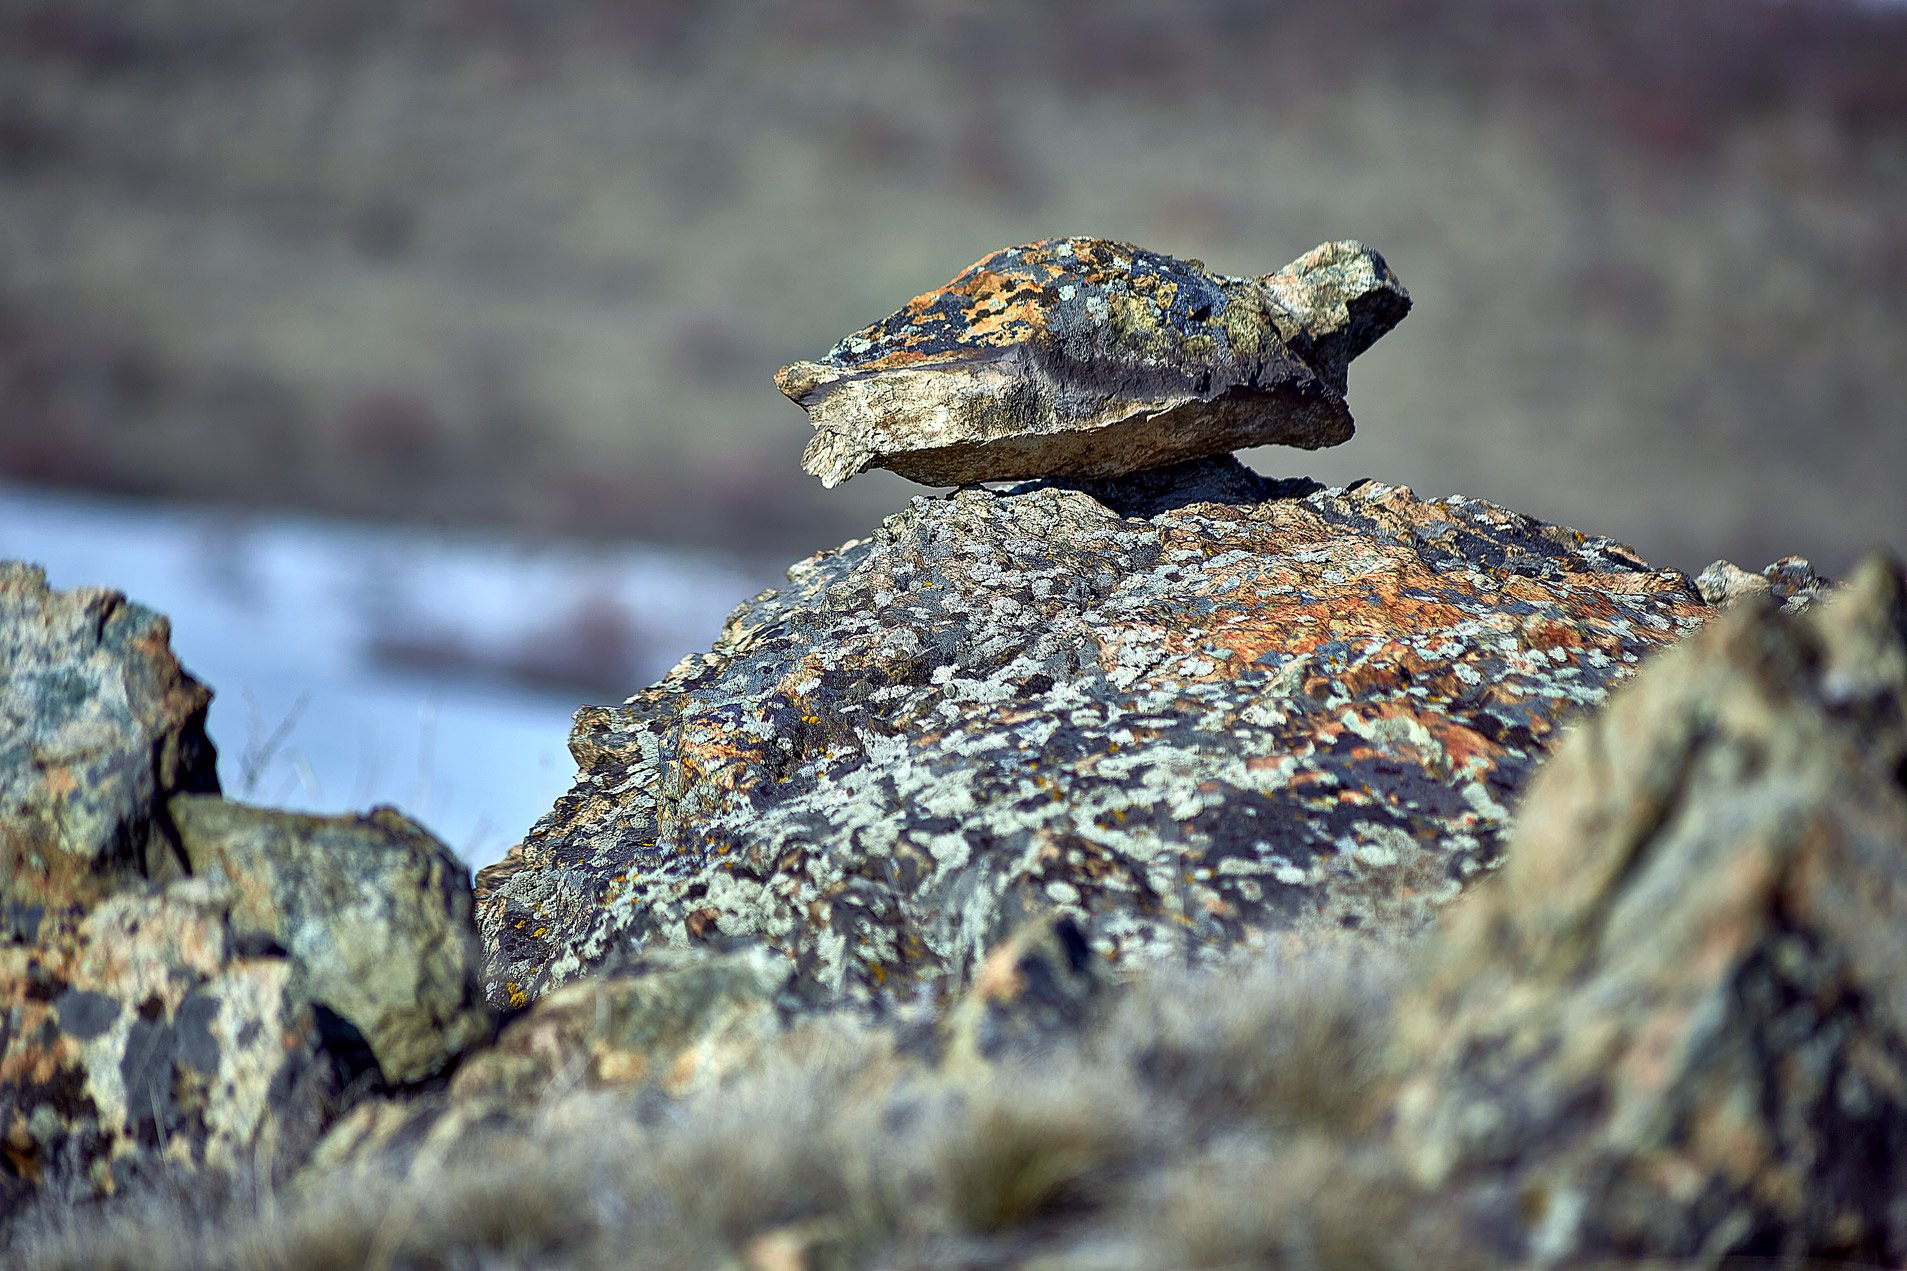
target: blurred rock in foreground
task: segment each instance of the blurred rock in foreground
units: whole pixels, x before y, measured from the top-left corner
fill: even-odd
[[[1572,735],[1532,785],[1498,881],[1452,915],[1431,951],[1432,976],[1404,1000],[1398,1030],[1408,1059],[1396,1143],[1419,1182],[1462,1210],[1479,1244],[1512,1261],[1647,1255],[1841,1258],[1897,1264],[1907,1253],[1907,730],[1907,612],[1898,565],[1871,558],[1831,604],[1800,619],[1775,618],[1768,603],[1746,604],[1671,652]]]

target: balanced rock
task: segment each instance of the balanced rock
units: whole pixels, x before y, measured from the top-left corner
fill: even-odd
[[[737,609],[714,647],[618,707],[580,710],[570,746],[580,766],[574,787],[503,862],[479,875],[478,919],[492,958],[485,991],[503,1007],[650,949],[758,937],[790,959],[796,992],[812,1002],[945,1000],[965,990],[991,948],[1045,913],[1071,918],[1093,959],[1104,965],[1209,958],[1280,932],[1357,927],[1412,930],[1496,863],[1509,804],[1567,716],[1596,702],[1651,649],[1677,640],[1714,613],[1682,573],[1653,570],[1623,547],[1468,499],[1426,500],[1373,481],[1345,491],[1263,479],[1229,456],[1080,489],[1044,485],[919,499],[872,536],[793,567],[787,586]]]
[[[795,362],[776,373],[777,386],[809,413],[815,432],[802,466],[831,487],[873,466],[931,486],[1048,477],[1109,477],[1257,445],[1282,444],[1314,449],[1342,443],[1354,429],[1344,398],[1348,364],[1407,314],[1411,300],[1380,255],[1353,241],[1325,243],[1273,274],[1247,279],[1211,273],[1201,264],[1102,239],[1066,237],[997,251],[890,316],[841,341],[818,362]]]

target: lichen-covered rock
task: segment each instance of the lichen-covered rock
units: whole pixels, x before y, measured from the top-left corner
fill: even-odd
[[[155,890],[127,892],[104,899],[79,921],[72,941],[0,948],[0,1220],[37,1193],[74,1199],[118,1191],[134,1181],[204,1169],[275,1171],[302,1159],[320,1132],[345,1075],[328,1053],[314,1009],[293,982],[296,969],[282,957],[244,951],[225,922],[229,897],[219,885],[189,878]]]
[[[1277,932],[1373,925],[1410,931],[1497,861],[1507,806],[1567,715],[1596,702],[1652,648],[1678,639],[1713,613],[1683,574],[1652,570],[1624,548],[1468,499],[1421,501],[1403,487],[1266,482],[1227,457],[1077,490],[1052,485],[918,500],[873,536],[795,566],[788,586],[738,608],[715,645],[621,707],[581,710],[570,744],[581,768],[575,785],[507,859],[479,876],[479,921],[492,957],[485,990],[508,1006],[640,951],[733,936],[758,936],[793,959],[795,990],[818,1002],[942,1000],[966,987],[986,951],[1033,916],[1071,916],[1096,960],[1201,959]]]
[[[211,693],[185,673],[170,651],[167,620],[103,587],[52,592],[41,569],[16,562],[0,562],[0,898],[0,940],[31,941],[81,913],[86,905],[126,878],[177,874],[171,831],[164,818],[164,800],[175,792],[216,792],[215,752],[203,729]]]
[[[446,848],[394,814],[328,819],[274,814],[222,803],[203,726],[210,693],[183,672],[169,649],[166,620],[105,589],[49,590],[39,569],[0,564],[0,669],[5,715],[0,746],[0,1050],[0,1235],[21,1207],[79,1202],[161,1177],[176,1184],[196,1171],[274,1177],[298,1166],[341,1106],[382,1084],[430,1075],[489,1027],[474,973],[480,961],[465,868]]]
[[[483,953],[473,925],[469,870],[446,846],[395,809],[381,807],[364,816],[321,817],[254,808],[206,796],[180,796],[169,805],[191,872],[229,884],[234,897],[230,921],[239,938],[268,939],[287,951],[300,971],[303,990],[362,1034],[387,1082],[411,1082],[433,1074],[489,1030],[490,1018],[478,985]]]
[[[1653,667],[1571,735],[1532,785],[1501,877],[1452,913],[1425,983],[1404,998],[1399,1035],[1405,1073],[1395,1143],[1421,1184],[1503,1262],[1579,1264],[1614,1257],[1816,1259],[1899,1266],[1907,1256],[1907,606],[1898,564],[1872,559],[1830,602],[1802,616],[1779,615],[1770,599],[1749,599]]]
[[[796,362],[776,374],[781,391],[806,409],[816,431],[802,465],[830,487],[876,465],[931,486],[1048,477],[1102,478],[1263,444],[1318,448],[1346,441],[1354,428],[1344,400],[1348,363],[1406,315],[1411,299],[1380,256],[1354,241],[1325,243],[1273,274],[1249,280],[1210,273],[1204,265],[1101,239],[1066,237],[993,252],[944,286],[841,342],[818,362]]]

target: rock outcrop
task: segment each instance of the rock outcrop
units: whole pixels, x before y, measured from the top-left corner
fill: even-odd
[[[733,1228],[744,1262],[787,1241],[815,1256],[1007,1265],[1036,1247],[1073,1266],[1249,1265],[1283,1259],[1357,1265],[1570,1266],[1651,1258],[1712,1267],[1738,1257],[1894,1266],[1907,1252],[1907,1002],[1907,583],[1896,564],[1874,560],[1824,606],[1795,606],[1821,584],[1791,561],[1768,571],[1776,586],[1756,590],[1562,733],[1506,838],[1505,865],[1410,946],[1383,929],[1281,942],[1257,970],[1233,955],[1220,977],[1114,984],[1073,917],[1037,918],[993,946],[965,996],[938,1013],[931,1037],[894,1014],[858,1023],[824,1003],[787,1010],[795,963],[751,946],[670,951],[544,996],[437,1096],[359,1107],[318,1153],[313,1187],[437,1171],[455,1180],[469,1143],[584,1142],[594,1119],[691,1095],[689,1123],[734,1099],[813,1126],[848,1118],[868,1158],[968,1207],[949,1217],[923,1209],[895,1231],[850,1201],[752,1202],[764,1225]],[[843,1062],[828,1037],[859,1048],[843,1079],[854,1102],[790,1102],[788,1065]],[[950,1157],[910,1147],[940,1091],[958,1111],[935,1129]],[[1065,1105],[1035,1084],[1055,1072],[1108,1088]],[[1339,972],[1306,991],[1321,952],[1389,986],[1379,995]],[[1123,1124],[1112,1094],[1139,1102],[1149,1134]],[[792,1171],[775,1184],[803,1197],[835,1194]],[[729,1166],[756,1183],[765,1165],[738,1147]],[[1033,1089],[1001,1099],[1001,1070]]]
[[[1874,559],[1831,602],[1801,618],[1779,617],[1766,597],[1745,603],[1658,662],[1570,736],[1532,785],[1501,875],[1455,913],[1432,949],[1430,978],[1404,998],[1397,1027],[1406,1070],[1395,1141],[1420,1185],[1465,1217],[1470,1240],[1504,1262],[1573,1263],[1611,1257],[1838,1259],[1897,1266],[1907,1255],[1907,598],[1898,564]]]
[[[53,592],[38,569],[0,564],[0,679],[6,711],[0,741],[0,898],[7,921],[0,942],[0,1216],[33,1199],[75,1201],[199,1170],[279,1176],[301,1162],[340,1107],[374,1089],[431,1075],[488,1030],[490,1016],[475,990],[478,961],[466,868],[446,848],[388,809],[364,818],[305,819],[221,802],[204,721],[210,695],[171,656],[166,620],[103,588]]]
[[[580,713],[577,787],[480,889],[494,992],[522,1003],[488,1041],[473,999],[468,894],[445,850],[396,812],[322,819],[229,806],[151,757],[199,753],[204,696],[148,633],[134,682],[195,709],[123,708],[116,659],[66,622],[58,656],[31,624],[77,605],[102,632],[163,630],[111,592],[59,595],[17,570],[14,659],[40,679],[8,700],[24,736],[73,738],[13,704],[56,702],[69,718],[164,721],[96,733],[132,756],[85,752],[100,771],[142,773],[84,823],[144,827],[145,840],[9,876],[17,914],[0,965],[0,1216],[27,1199],[82,1201],[164,1177],[189,1203],[154,1226],[136,1206],[0,1244],[10,1266],[455,1262],[551,1265],[1019,1265],[1036,1254],[1068,1266],[1372,1265],[1569,1266],[1620,1260],[1907,1261],[1907,577],[1878,558],[1833,592],[1796,557],[1761,570],[1653,571],[1621,547],[1468,500],[1422,501],[1400,487],[1266,482],[1226,458],[1107,481],[921,499],[869,539],[814,558],[737,611],[717,645],[623,707]],[[210,1172],[260,1173],[271,1202],[202,1219]],[[32,889],[70,876],[76,901]]]
[[[652,949],[757,937],[789,957],[804,1001],[899,1005],[963,992],[990,948],[1025,921],[1048,913],[1072,918],[1095,959],[1116,964],[1208,959],[1275,934],[1364,926],[1411,932],[1497,862],[1510,803],[1565,717],[1595,704],[1653,648],[1678,639],[1713,612],[1683,574],[1652,570],[1625,548],[1467,499],[1429,501],[1372,481],[1344,491],[1261,479],[1228,457],[1076,489],[1052,484],[917,500],[873,536],[795,566],[786,591],[764,593],[735,612],[716,644],[619,708],[584,708],[572,736],[578,782],[506,861],[479,876],[479,920],[493,955],[485,987],[497,1006],[513,1006]]]
[[[944,286],[841,342],[818,362],[796,362],[777,372],[776,385],[808,412],[815,431],[802,465],[830,487],[877,466],[931,486],[1052,477],[1104,478],[1271,443],[1314,449],[1347,441],[1354,425],[1344,400],[1349,363],[1405,316],[1411,299],[1381,257],[1355,241],[1325,243],[1275,273],[1251,280],[1212,274],[1202,264],[1100,239],[1066,237],[993,252]]]

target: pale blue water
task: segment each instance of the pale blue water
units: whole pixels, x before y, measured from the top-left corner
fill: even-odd
[[[0,486],[0,556],[42,564],[53,586],[108,585],[169,616],[180,661],[216,692],[208,727],[220,751],[220,778],[228,797],[325,813],[393,803],[426,824],[477,868],[503,854],[567,787],[574,772],[566,747],[570,717],[585,691],[525,688],[504,669],[514,665],[564,666],[588,655],[613,667],[599,682],[627,684],[599,699],[622,697],[657,678],[681,655],[708,646],[729,609],[770,581],[723,557],[642,546],[605,548],[574,543],[534,544],[493,535],[463,535],[48,493]]]

